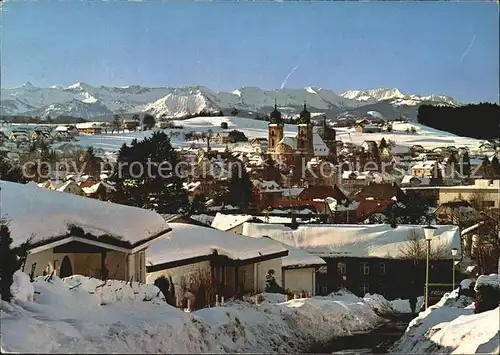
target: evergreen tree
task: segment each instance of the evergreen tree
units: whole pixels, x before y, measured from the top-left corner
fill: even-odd
[[[24,177],[22,169],[16,166],[14,166],[6,159],[2,156],[0,154],[0,178],[5,181],[17,182],[18,183],[24,183],[26,182],[26,178]]]
[[[143,122],[144,128],[145,130],[149,130],[153,128],[154,128],[156,121],[155,117],[150,114],[145,114],[143,118]]]
[[[205,213],[207,209],[206,202],[207,204],[207,199],[205,195],[203,194],[198,194],[193,197],[192,201],[188,204],[186,211],[186,213],[188,216]]]
[[[117,114],[115,114],[113,120],[113,124],[115,128],[116,128],[118,133],[120,132],[120,116]]]
[[[498,158],[495,154],[492,159],[491,162],[491,166],[497,175],[500,175],[500,163]]]
[[[240,207],[243,211],[247,210],[253,198],[253,186],[249,176],[243,164],[237,164],[232,166],[231,176],[229,181],[228,188],[228,202],[232,205]]]
[[[119,151],[117,162],[119,169],[112,178],[116,185],[116,191],[113,197],[113,202],[154,210],[160,213],[178,213],[186,209],[188,202],[187,195],[177,170],[179,160],[171,144],[170,138],[163,132],[157,131],[147,138],[139,142],[135,138],[128,147],[125,143]]]
[[[13,282],[13,274],[19,269],[20,265],[15,251],[11,248],[12,240],[8,226],[1,224],[0,229],[0,289],[1,299],[8,302],[11,300],[12,296],[10,289]]]
[[[278,167],[277,166],[271,155],[267,155],[267,156],[264,162],[263,172],[262,173],[263,179],[270,181],[274,181],[281,185],[282,179],[281,174]]]
[[[382,151],[383,151],[383,149],[388,147],[388,145],[384,137],[383,137],[380,142],[379,145],[379,150]]]
[[[85,165],[85,167],[84,171],[90,175],[95,177],[99,177],[100,175],[100,167],[99,158],[96,157],[94,152],[93,147],[88,147],[84,154],[83,158]]]

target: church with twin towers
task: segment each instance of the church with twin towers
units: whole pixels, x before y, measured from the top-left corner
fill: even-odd
[[[335,164],[336,160],[336,131],[328,125],[326,120],[326,116],[323,116],[323,122],[319,127],[313,124],[311,112],[308,111],[306,102],[304,102],[303,110],[300,112],[297,123],[297,133],[293,136],[289,136],[285,135],[285,122],[282,114],[278,109],[276,100],[274,109],[270,114],[270,118],[268,126],[268,152],[275,161],[281,162],[288,166],[296,166],[300,161],[304,160],[308,162],[315,158],[318,160],[325,160]]]

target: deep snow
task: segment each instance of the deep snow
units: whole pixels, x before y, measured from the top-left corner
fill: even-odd
[[[446,293],[438,303],[428,308],[411,321],[403,337],[391,348],[391,353],[398,354],[446,353],[459,354],[487,353],[494,354],[499,354],[499,338],[500,334],[499,327],[500,322],[499,318],[500,308],[479,314],[473,314],[473,299],[465,296],[458,296],[458,288],[450,293]]]
[[[375,304],[378,309],[388,309],[389,302],[376,295],[373,301],[367,302],[347,292],[336,293],[329,296],[283,302],[283,295],[264,294],[265,300],[257,306],[254,302],[255,297],[246,298],[251,302],[242,301],[227,302],[225,306],[205,309],[190,313],[174,308],[163,302],[156,286],[135,284],[129,285],[121,281],[108,281],[105,285],[99,280],[76,276],[62,280],[55,276],[50,282],[41,276],[31,283],[28,278],[18,273],[13,290],[16,296],[13,304],[1,303],[1,342],[2,352],[37,352],[124,353],[139,352],[146,353],[267,352],[294,352],[307,350],[312,344],[354,332],[371,330],[382,321],[369,304]],[[30,292],[35,298],[30,302]]]

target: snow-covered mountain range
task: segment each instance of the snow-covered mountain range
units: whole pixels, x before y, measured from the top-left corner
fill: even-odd
[[[44,88],[35,86],[29,82],[19,87],[2,89],[0,113],[7,115],[35,116],[45,118],[50,117],[54,118],[63,115],[93,119],[104,119],[116,114],[130,114],[147,112],[157,116],[180,117],[202,111],[230,111],[235,108],[245,115],[268,114],[276,101],[280,109],[288,116],[296,115],[307,101],[308,110],[314,113],[324,113],[333,118],[351,115],[358,116],[366,115],[370,111],[376,111],[386,118],[403,115],[409,118],[415,118],[419,104],[460,105],[450,97],[442,95],[403,94],[397,89],[350,90],[341,94],[327,89],[316,88],[264,90],[256,87],[242,87],[231,92],[216,92],[202,86],[177,88],[173,87],[146,87],[135,85],[125,87],[95,86],[80,82],[67,87],[55,86]]]

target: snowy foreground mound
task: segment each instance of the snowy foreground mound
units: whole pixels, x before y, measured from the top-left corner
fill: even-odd
[[[223,307],[210,308],[188,313],[170,306],[161,299],[157,288],[151,285],[131,284],[120,281],[108,281],[104,286],[102,281],[79,276],[62,280],[56,277],[49,281],[44,278],[38,278],[31,284],[25,274],[18,272],[12,289],[15,296],[13,304],[1,303],[1,342],[2,352],[66,352],[101,353],[140,352],[144,353],[265,352],[294,352],[306,350],[313,344],[359,331],[368,331],[379,325],[382,320],[375,312],[373,306],[380,312],[391,310],[390,303],[377,295],[366,295],[365,300],[344,292],[324,297],[317,297],[283,302],[283,295],[263,294],[266,300],[258,305],[246,301],[230,302]]]
[[[444,353],[459,354],[471,354],[478,353],[499,354],[499,340],[500,308],[479,314],[474,314],[474,300],[469,297],[458,295],[458,289],[446,294],[437,304],[422,312],[409,325],[404,336],[391,348],[391,353],[402,354]]]

